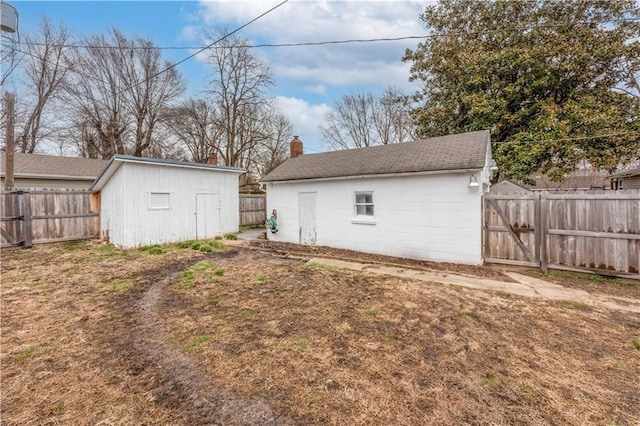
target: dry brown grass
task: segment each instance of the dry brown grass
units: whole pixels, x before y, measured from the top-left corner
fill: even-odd
[[[204,423],[367,424],[603,424],[632,425],[640,423],[640,352],[632,343],[640,341],[640,318],[635,314],[415,282],[280,260],[265,253],[241,249],[226,255],[205,255],[194,250],[172,248],[156,255],[138,251],[123,252],[95,243],[73,243],[2,252],[1,424],[200,424]]]

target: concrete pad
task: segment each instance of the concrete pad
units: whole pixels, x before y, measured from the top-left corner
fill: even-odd
[[[635,312],[640,312],[640,300],[623,298],[602,294],[594,294],[578,289],[568,288],[536,278],[512,272],[503,272],[517,282],[507,282],[446,272],[418,270],[374,264],[366,264],[335,259],[316,257],[307,262],[331,266],[338,268],[411,279],[427,282],[461,286],[473,289],[482,290],[499,291],[520,296],[561,301],[580,302],[596,306]]]
[[[554,300],[577,301],[584,301],[591,298],[591,294],[583,290],[564,287],[559,285],[555,284],[536,278],[512,272],[505,271],[504,274],[517,281],[533,289],[538,294],[545,298]]]
[[[259,240],[259,238],[258,237],[262,235],[266,230],[265,228],[256,228],[254,229],[250,229],[244,230],[236,234],[238,238],[238,239],[247,240]]]
[[[351,270],[362,271],[364,267],[369,266],[369,265],[360,263],[340,260],[336,259],[326,258],[311,258],[306,264],[319,264],[334,267],[341,269],[347,269]]]
[[[406,269],[394,267],[388,267],[376,265],[369,265],[364,269],[369,272],[407,278],[415,279],[428,282],[440,283],[450,285],[456,285],[474,289],[501,291],[531,297],[537,297],[536,292],[529,287],[518,283],[508,283],[501,281],[479,278],[475,278],[456,274]]]

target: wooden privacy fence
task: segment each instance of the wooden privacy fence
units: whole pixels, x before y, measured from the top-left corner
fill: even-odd
[[[31,244],[95,238],[99,236],[99,206],[95,195],[87,191],[58,191],[39,190],[27,192],[22,191],[6,192],[0,193],[0,206],[2,213],[1,247],[20,245],[27,247]]]
[[[263,194],[240,194],[239,198],[240,216],[240,226],[246,226],[251,225],[264,224],[266,220],[266,196]]]
[[[544,191],[513,194],[485,194],[484,258],[486,262],[536,266],[544,270],[548,268],[587,271],[610,275],[640,277],[640,190],[598,191],[576,191],[558,192]]]

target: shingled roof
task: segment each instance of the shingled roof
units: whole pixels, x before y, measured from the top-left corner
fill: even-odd
[[[490,131],[480,131],[419,140],[411,142],[313,154],[308,154],[288,159],[261,180],[267,182],[361,176],[437,171],[473,170],[482,169],[486,162],[487,146],[490,142]]]
[[[96,177],[107,163],[107,160],[102,160],[72,157],[64,157],[34,154],[29,154],[16,152],[14,155],[14,177],[36,178],[75,178],[91,180]],[[4,175],[6,167],[6,153],[2,150],[0,162],[0,174]]]

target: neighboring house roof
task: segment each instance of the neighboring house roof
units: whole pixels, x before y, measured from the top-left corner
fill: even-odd
[[[412,142],[384,145],[355,149],[303,155],[288,159],[261,180],[263,182],[329,178],[441,171],[479,170],[484,168],[490,140],[490,131],[480,131],[419,140]]]
[[[515,182],[508,180],[503,180],[491,185],[491,190],[490,188],[491,193],[502,194],[511,194],[516,193],[523,194],[532,193],[529,189]]]
[[[89,190],[92,191],[97,191],[101,190],[111,177],[120,167],[123,163],[130,163],[156,165],[171,167],[212,170],[242,174],[246,172],[246,169],[225,166],[215,165],[204,163],[197,163],[164,159],[158,159],[142,157],[137,157],[117,154],[113,156],[95,179]]]
[[[72,157],[64,157],[35,154],[29,154],[16,152],[14,155],[14,178],[28,178],[49,179],[72,180],[85,180],[92,181],[100,172],[107,163],[107,160],[102,160]],[[0,175],[4,178],[6,167],[6,153],[3,149],[0,156]]]
[[[630,169],[621,171],[611,175],[610,178],[624,179],[625,178],[632,178],[640,176],[640,168],[636,168],[634,169]]]
[[[518,183],[527,188],[533,190],[573,190],[596,189],[601,189],[609,187],[609,177],[606,172],[599,172],[591,170],[578,170],[572,174],[566,176],[560,182],[552,181],[547,175],[537,175],[532,177],[535,181],[535,185],[529,185],[525,183]]]

